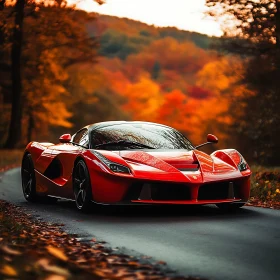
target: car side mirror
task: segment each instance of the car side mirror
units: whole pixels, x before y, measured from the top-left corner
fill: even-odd
[[[61,135],[59,139],[60,143],[69,143],[71,140],[71,135],[69,134],[65,134]]]
[[[206,145],[209,144],[214,143],[218,143],[218,139],[215,135],[209,134],[207,136],[207,142],[199,145],[195,147],[196,149]]]
[[[208,134],[207,137],[207,142],[214,143],[218,143],[218,139],[215,135],[211,134]]]

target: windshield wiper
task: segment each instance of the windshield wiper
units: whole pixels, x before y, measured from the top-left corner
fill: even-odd
[[[96,148],[104,146],[108,146],[112,145],[112,146],[116,145],[120,145],[135,146],[143,148],[151,149],[155,149],[154,148],[147,145],[136,142],[125,140],[121,140],[117,141],[114,141],[101,144],[96,145],[95,148]]]

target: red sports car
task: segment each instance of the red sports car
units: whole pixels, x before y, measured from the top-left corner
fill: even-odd
[[[251,171],[248,165],[240,153],[233,149],[218,150],[209,155],[197,149],[202,146],[209,143],[215,143],[219,141],[214,135],[208,134],[206,143],[196,147],[183,135],[178,131],[170,127],[156,123],[142,122],[111,121],[98,123],[86,126],[73,135],[65,134],[60,137],[60,144],[32,142],[27,145],[22,162],[22,180],[23,194],[28,201],[40,200],[44,197],[52,199],[63,198],[75,200],[78,209],[84,211],[89,210],[93,202],[100,204],[195,204],[215,204],[222,209],[233,209],[242,207],[249,197],[250,191],[250,179]]]

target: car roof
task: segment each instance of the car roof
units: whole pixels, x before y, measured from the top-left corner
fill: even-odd
[[[141,124],[154,125],[163,127],[167,128],[172,129],[171,127],[164,125],[156,123],[151,122],[139,121],[104,121],[106,122],[101,122],[89,125],[85,127],[83,127],[89,129],[90,132],[95,130],[100,129],[111,126],[126,124]]]

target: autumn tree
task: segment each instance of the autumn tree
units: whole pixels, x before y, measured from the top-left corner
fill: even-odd
[[[249,92],[245,86],[240,84],[240,79],[243,75],[243,68],[240,59],[235,56],[221,57],[217,52],[204,50],[191,42],[180,42],[171,38],[156,39],[137,53],[131,53],[124,61],[117,57],[111,58],[103,58],[99,60],[99,68],[106,69],[104,73],[111,85],[111,90],[116,93],[115,96],[122,96],[124,100],[123,109],[130,119],[143,120],[162,123],[172,126],[186,133],[196,144],[203,142],[207,133],[217,133],[222,143],[227,143],[233,146],[232,137],[228,137],[227,128],[232,122],[229,108],[231,103],[239,101],[242,92]],[[104,88],[107,84],[100,84],[100,92],[104,92]]]
[[[18,144],[22,134],[22,128],[23,99],[22,66],[22,50],[24,42],[25,34],[23,30],[25,15],[31,16],[30,14],[35,17],[36,9],[45,7],[44,2],[39,3],[35,1],[17,0],[12,8],[14,16],[14,21],[11,39],[11,79],[12,83],[11,98],[11,113],[8,136],[5,146],[7,148],[13,148]],[[69,58],[67,64],[71,65],[77,61],[86,59],[85,52],[78,50],[78,56],[75,56],[75,52],[72,51],[73,58],[67,57]],[[48,6],[52,5],[70,13],[72,9],[66,7],[67,2],[63,0],[56,0],[52,4],[48,3]],[[72,40],[71,45],[75,42],[76,37],[71,35],[71,29],[67,29],[68,35],[66,32],[63,37],[64,42],[60,42],[59,45],[54,45],[50,48],[56,48],[62,45],[69,44],[69,42],[65,42],[65,38],[69,35]],[[63,18],[59,20],[57,16],[58,22],[53,21],[53,18],[49,19],[53,27],[55,25],[59,35],[59,30],[58,21],[62,22]],[[4,7],[11,10],[11,6],[6,6],[5,0],[1,0],[0,5],[0,9],[3,11]],[[104,1],[98,0],[95,1],[101,4]],[[54,38],[60,38],[53,33]],[[67,21],[65,21],[63,25],[67,25]],[[3,31],[1,27],[1,35]],[[77,37],[80,39],[81,36]],[[34,34],[35,36],[39,34]]]
[[[13,148],[16,144],[21,134],[21,129],[22,107],[22,93],[21,70],[21,60],[22,38],[22,34],[24,13],[24,9],[26,2],[25,0],[17,0],[17,1],[14,7],[15,18],[14,21],[14,28],[12,37],[11,64],[12,93],[12,105],[11,118],[8,137],[6,144],[6,148]],[[3,4],[1,4],[2,8],[3,8],[6,2],[2,1]]]
[[[244,40],[242,41],[243,45],[246,39],[248,44],[255,43],[250,45],[245,45],[247,49],[242,51],[251,52],[264,53],[273,48],[279,48],[280,44],[280,1],[278,0],[206,0],[206,4],[209,8],[208,14],[217,17],[222,16],[224,20],[223,28],[226,36],[234,35]]]
[[[88,37],[85,28],[86,22],[93,19],[85,11],[75,11],[70,8],[55,6],[49,7],[37,6],[34,15],[26,18],[26,30],[25,34],[24,47],[22,58],[25,63],[23,67],[24,89],[24,100],[25,120],[28,124],[28,135],[32,135],[31,131],[37,127],[59,126],[70,127],[69,121],[71,105],[68,100],[75,100],[76,96],[72,96],[67,87],[67,80],[69,79],[68,68],[74,65],[78,68],[80,63],[95,63],[96,55],[96,39]],[[38,75],[34,75],[37,70]],[[32,43],[36,40],[36,44]]]
[[[70,108],[72,115],[69,119],[73,125],[70,131],[75,132],[86,124],[103,121],[106,121],[120,119],[129,119],[129,114],[121,109],[121,107],[126,99],[115,91],[114,84],[115,79],[118,79],[114,74],[101,64],[102,59],[100,57],[98,65],[88,62],[70,66],[67,70],[69,77],[66,84],[66,87],[72,98],[67,98],[67,107]]]
[[[87,123],[114,119],[137,120],[144,120],[163,123],[184,131],[197,145],[203,141],[207,133],[217,133],[223,144],[228,138],[225,130],[232,122],[229,107],[231,103],[239,101],[240,92],[246,90],[244,85],[240,85],[240,77],[244,75],[239,59],[235,57],[224,57],[212,50],[203,49],[189,39],[194,34],[172,28],[165,33],[163,28],[156,28],[139,22],[119,19],[115,17],[101,16],[95,30],[95,21],[90,20],[91,14],[59,6],[47,7],[29,3],[25,8],[24,32],[22,53],[23,113],[23,130],[22,134],[24,141],[32,139],[36,133],[36,140],[56,141],[62,126],[72,133]],[[95,65],[96,53],[96,41],[91,37],[108,35],[109,41],[101,42],[98,63]],[[9,11],[5,9],[7,13],[5,28],[13,31],[13,16],[8,18]],[[4,91],[4,98],[10,98],[9,91]],[[201,35],[203,39],[207,42],[207,36]],[[229,98],[233,92],[236,99]]]
[[[280,118],[279,114],[280,100],[280,83],[279,79],[280,73],[280,0],[207,0],[210,15],[218,17],[224,16],[225,21],[225,35],[229,38],[228,43],[223,46],[230,51],[242,54],[246,70],[243,81],[256,93],[252,96],[244,96],[245,107],[243,116],[235,121],[233,132],[238,135],[240,147],[251,160],[266,164],[280,164],[280,150],[278,136],[280,133]],[[233,104],[232,108],[233,112],[238,108],[238,104]]]

